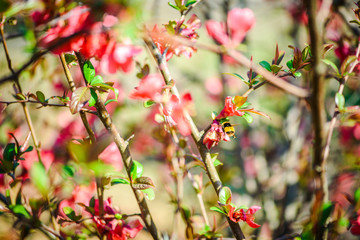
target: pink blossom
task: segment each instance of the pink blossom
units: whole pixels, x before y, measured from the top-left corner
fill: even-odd
[[[208,149],[210,149],[215,146],[221,141],[223,140],[226,141],[230,141],[230,137],[225,133],[222,127],[218,121],[216,120],[215,119],[211,125],[211,128],[206,132],[204,138],[203,137],[203,142]]]
[[[116,171],[120,171],[122,168],[122,160],[121,155],[117,146],[114,142],[105,148],[101,154],[99,154],[98,158],[104,162],[104,163],[112,165],[115,169]]]
[[[244,209],[239,209],[235,211],[235,207],[231,206],[229,211],[228,214],[229,219],[234,222],[239,222],[240,220],[246,222],[249,226],[253,228],[257,228],[262,226],[254,222],[255,218],[254,214],[260,209],[262,208],[258,206],[253,206],[248,209],[247,209],[246,213]]]
[[[177,96],[173,95],[171,96],[169,101],[166,105],[166,107],[164,110],[164,114],[169,120],[173,120],[177,127],[179,131],[182,135],[187,136],[191,134],[191,127],[188,120],[187,121],[186,114],[191,110],[192,104],[192,98],[190,94],[191,93],[187,93],[182,96],[181,101],[180,100]]]
[[[245,8],[243,9],[237,8],[230,10],[227,17],[227,24],[223,23],[224,22],[219,22],[212,20],[207,21],[205,25],[209,35],[216,41],[220,44],[230,47],[235,47],[242,42],[245,37],[246,33],[254,26],[255,22],[255,18],[254,14],[251,9]],[[226,25],[229,28],[230,34],[227,33]]]
[[[131,92],[129,97],[133,99],[140,99],[147,100],[149,99],[155,101],[160,101],[161,99],[162,94],[161,93],[163,88],[165,84],[163,78],[160,74],[149,74],[141,79],[141,80],[138,87],[137,87]]]

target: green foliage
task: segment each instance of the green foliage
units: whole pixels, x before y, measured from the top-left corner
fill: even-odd
[[[154,200],[155,198],[155,193],[153,189],[154,188],[148,188],[146,189],[139,190],[144,193],[142,194],[145,194],[145,197],[149,200]]]
[[[17,215],[19,215],[29,219],[30,217],[31,219],[31,216],[27,209],[22,205],[9,205],[9,209],[14,213]]]
[[[112,179],[111,182],[111,186],[119,184],[128,184],[129,186],[130,182],[128,179],[122,178],[115,178],[117,179]]]
[[[343,95],[344,94],[338,93],[337,92],[335,99],[336,104],[338,107],[340,111],[344,110],[345,106],[345,99]]]
[[[249,123],[252,123],[253,121],[253,117],[248,113],[246,111],[242,117]]]
[[[44,167],[40,162],[35,162],[32,166],[30,172],[30,176],[33,183],[40,192],[41,193],[45,196],[45,194],[46,196],[50,186],[50,182],[48,176]]]
[[[134,160],[130,170],[131,177],[132,181],[133,181],[138,178],[142,176],[143,172],[143,165],[139,162]]]
[[[91,85],[91,83],[93,79],[95,76],[95,70],[91,62],[89,60],[85,62],[83,67],[83,71],[84,75],[86,81]]]
[[[231,202],[232,195],[231,191],[229,187],[223,186],[225,187],[222,187],[219,193],[219,202],[223,204],[230,204]]]

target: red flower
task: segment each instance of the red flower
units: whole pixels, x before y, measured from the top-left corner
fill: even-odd
[[[354,235],[359,235],[360,237],[360,214],[359,216],[351,221],[350,222],[351,225],[350,226],[349,231]]]
[[[215,146],[221,141],[223,140],[226,141],[230,141],[230,137],[225,133],[222,127],[218,121],[216,120],[215,119],[211,125],[211,128],[207,131],[203,139],[203,142],[208,149],[210,149]]]
[[[239,222],[240,220],[246,222],[249,226],[253,228],[257,228],[262,226],[254,222],[255,219],[254,214],[262,207],[257,206],[253,206],[248,209],[247,209],[246,213],[244,209],[239,209],[235,211],[235,207],[231,206],[230,211],[229,209],[228,217],[234,222]]]
[[[99,216],[99,203],[96,198],[95,203],[94,209],[95,215],[93,216],[93,220],[95,223],[100,234],[106,235],[107,239],[112,240],[126,240],[129,238],[134,238],[137,234],[143,227],[138,219],[132,221],[126,222],[124,220],[120,220],[116,218],[116,214],[120,213],[114,209],[111,204],[111,199],[109,198],[106,200],[104,200],[104,216],[102,217]]]
[[[209,35],[216,41],[220,44],[230,47],[235,47],[242,42],[245,37],[246,33],[254,26],[255,22],[255,17],[251,9],[245,8],[243,9],[237,8],[230,10],[227,17],[227,26],[230,30],[230,34],[228,36],[225,23],[217,22],[213,20],[206,21],[206,27]]]
[[[133,99],[140,99],[147,100],[149,99],[155,101],[161,101],[162,96],[161,92],[165,84],[163,79],[161,75],[159,74],[150,74],[141,79],[141,80],[138,87],[137,87],[131,92],[129,97]]]
[[[191,127],[188,120],[186,118],[186,114],[188,114],[189,110],[191,110],[192,103],[192,99],[190,93],[187,93],[182,96],[181,101],[180,100],[177,96],[173,95],[171,97],[164,110],[164,114],[170,124],[176,125],[179,131],[182,135],[186,136],[191,134]]]
[[[245,103],[247,99],[246,97],[238,96],[232,97],[228,96],[225,100],[225,105],[219,115],[217,115],[216,119],[219,120],[229,117],[234,116],[242,116],[246,113],[244,112],[249,112],[257,114],[266,117],[270,119],[270,117],[266,114],[253,109],[241,109],[240,107]]]

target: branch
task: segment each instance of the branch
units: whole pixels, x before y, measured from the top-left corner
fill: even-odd
[[[128,142],[123,139],[120,135],[109,114],[100,98],[99,98],[95,105],[99,117],[101,121],[106,129],[111,135],[121,154],[125,169],[130,180],[131,178],[131,167],[133,163],[133,160],[129,149]],[[145,199],[144,194],[140,190],[136,190],[131,183],[131,187],[133,191],[135,196],[141,212],[141,216],[148,230],[152,236],[156,240],[161,240],[162,238],[160,231],[157,228],[153,220],[149,209]],[[80,53],[76,53],[82,73],[83,73],[83,67],[85,60]]]
[[[206,169],[206,172],[214,188],[217,195],[219,195],[219,192],[223,186],[216,169],[214,165],[211,157],[210,152],[203,143],[204,134],[200,133],[190,115],[186,111],[185,116],[191,127],[192,135],[191,133],[193,139],[196,144]],[[158,67],[161,73],[164,78],[166,84],[173,80],[171,76],[165,60],[159,50],[153,42],[149,39],[143,39],[150,50],[153,56],[157,60]],[[236,223],[227,218],[229,224],[234,235],[236,239],[246,239],[238,223]],[[173,86],[170,91],[180,99],[178,90],[177,90],[176,86]]]
[[[324,79],[326,68],[321,62],[322,50],[322,26],[323,19],[317,18],[317,1],[310,0],[306,0],[305,3],[307,7],[309,22],[309,32],[311,44],[311,51],[313,56],[312,67],[312,94],[310,104],[311,102],[312,121],[314,132],[313,157],[314,188],[314,200],[311,219],[313,226],[313,233],[315,234],[315,238],[320,240],[326,238],[326,227],[322,225],[320,221],[321,219],[321,211],[323,203],[327,201],[328,197],[328,188],[326,176],[326,162],[324,158],[324,127],[325,119],[324,100],[325,90]]]

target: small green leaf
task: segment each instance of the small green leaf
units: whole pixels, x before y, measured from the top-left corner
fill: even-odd
[[[155,194],[154,189],[150,188],[141,190],[140,191],[144,193],[147,199],[150,200],[150,201],[155,199]]]
[[[222,165],[224,164],[219,160],[217,159],[213,162],[214,166],[215,167]]]
[[[64,208],[62,209],[64,213],[68,218],[72,220],[76,219],[77,216],[76,216],[75,212],[71,207],[67,206],[66,207],[62,207]]]
[[[148,100],[144,102],[144,107],[147,108],[151,107],[153,105],[157,103],[151,100]]]
[[[249,115],[246,111],[242,117],[249,123],[252,123],[253,119],[253,118],[250,114]]]
[[[33,150],[33,147],[31,146],[29,146],[23,153],[29,152]]]
[[[86,81],[90,84],[91,82],[95,76],[95,70],[92,64],[88,59],[84,64],[83,69],[84,74]]]
[[[271,65],[266,61],[262,61],[258,63],[260,64],[260,65],[267,70],[271,72]]]
[[[271,72],[275,73],[275,74],[279,72],[282,68],[282,66],[281,65],[277,65],[273,64],[272,66],[271,64]]]
[[[286,64],[287,66],[290,70],[293,69],[293,60],[289,60]]]
[[[45,195],[47,194],[49,187],[49,181],[48,176],[44,167],[40,162],[35,162],[32,166],[30,172],[31,181],[33,182],[33,183],[42,194]]]
[[[68,64],[74,63],[76,62],[76,58],[75,55],[67,53],[65,54],[65,58],[66,64],[70,65]]]
[[[130,171],[131,179],[134,180],[137,178],[141,177],[143,173],[143,165],[139,162],[134,160]]]
[[[357,204],[360,200],[360,188],[359,188],[355,191],[354,198],[354,199]]]
[[[177,10],[180,11],[180,8],[176,6],[169,2],[168,1],[168,5]]]
[[[321,219],[320,221],[322,225],[326,225],[325,224],[331,213],[334,207],[333,203],[329,202],[323,204],[322,209]]]
[[[225,74],[229,75],[242,79],[240,80],[245,80],[242,76],[236,73],[222,73]]]
[[[67,176],[72,177],[73,177],[75,172],[75,168],[73,166],[69,165],[64,165],[62,168],[63,173]]]
[[[106,164],[102,162],[96,161],[95,161],[88,164],[87,165],[88,169],[92,170],[94,172],[95,176],[104,176],[105,174],[114,170],[113,166]]]
[[[15,213],[16,214],[24,216],[24,217],[29,219],[31,216],[29,212],[27,210],[23,205],[10,205],[9,207],[11,211]]]
[[[98,100],[98,97],[94,89],[90,89],[90,92],[91,96],[89,100],[88,105],[91,107],[95,105]]]
[[[296,72],[293,74],[296,78],[297,76],[297,78],[302,76],[301,72]]]
[[[119,178],[115,179],[112,179],[111,182],[111,186],[119,184],[130,184],[129,180],[124,178]]]
[[[40,102],[45,102],[45,96],[41,91],[37,91],[36,94],[37,97]]]
[[[219,202],[223,204],[227,204],[231,203],[232,194],[230,188],[225,186],[222,188],[221,189],[219,193]]]
[[[338,226],[339,225],[343,227],[348,227],[349,225],[349,220],[345,218],[340,218],[338,222]]]
[[[184,5],[187,7],[197,2],[197,0],[191,0],[187,1],[188,2]]]
[[[104,83],[104,81],[102,77],[103,76],[97,75],[92,79],[91,83],[88,84],[92,85],[102,83]]]
[[[343,62],[341,65],[341,72],[344,76],[347,73],[349,66],[357,60],[357,57],[355,56],[348,56]]]
[[[328,65],[335,71],[337,75],[341,75],[340,74],[338,67],[331,61],[327,59],[322,59],[323,62]]]
[[[16,147],[15,143],[10,143],[8,144],[7,144],[3,152],[3,156],[4,160],[8,161],[9,162],[13,162],[14,160],[14,158],[16,154]]]
[[[345,106],[345,99],[343,95],[344,94],[338,93],[337,92],[335,99],[335,101],[339,109],[339,110],[343,110]]]
[[[221,208],[215,206],[211,206],[213,207],[210,207],[210,210],[216,211],[222,214],[227,215]]]

